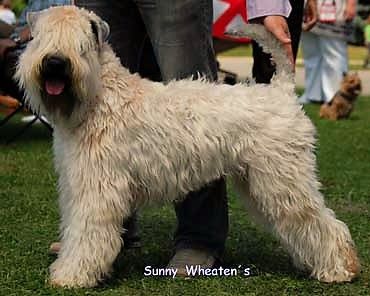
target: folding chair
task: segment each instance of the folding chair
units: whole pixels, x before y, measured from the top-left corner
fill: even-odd
[[[30,127],[38,120],[52,133],[53,130],[49,123],[40,116],[36,114],[32,113],[35,117],[35,118],[28,122],[16,133],[8,139],[7,138],[6,144],[9,144],[15,140],[20,136]],[[25,105],[21,102],[19,106],[12,112],[0,121],[0,128],[1,128],[13,117],[24,109]]]

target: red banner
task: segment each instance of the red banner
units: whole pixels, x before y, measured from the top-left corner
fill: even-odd
[[[242,43],[246,43],[250,42],[250,39],[244,38],[232,38],[228,36],[224,36],[226,31],[230,31],[236,28],[242,24],[247,24],[247,5],[246,0],[213,0],[213,10],[214,14],[213,27],[213,36],[217,38],[232,40],[236,42]]]

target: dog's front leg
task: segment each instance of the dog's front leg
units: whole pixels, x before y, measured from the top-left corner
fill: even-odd
[[[61,248],[58,258],[50,267],[50,281],[53,286],[74,287],[93,287],[109,273],[115,259],[121,248],[122,242],[120,237],[123,218],[127,215],[129,209],[122,194],[129,195],[128,187],[123,177],[115,174],[108,174],[108,168],[103,164],[95,164],[90,166],[82,163],[79,165],[75,163],[73,168],[69,167],[61,172],[59,181],[61,218]]]

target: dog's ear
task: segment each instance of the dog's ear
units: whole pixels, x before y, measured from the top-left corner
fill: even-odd
[[[91,19],[90,22],[92,31],[95,37],[98,44],[99,48],[101,48],[104,42],[107,41],[108,37],[109,37],[110,29],[108,23],[104,21],[99,19],[100,20],[95,19]]]
[[[342,77],[346,77],[347,76],[347,72],[342,72]]]

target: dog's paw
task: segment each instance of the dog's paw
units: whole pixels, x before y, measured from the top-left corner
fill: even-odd
[[[325,275],[319,278],[318,277],[319,281],[327,283],[335,283],[350,282],[357,277],[357,273],[354,273],[347,270],[337,270],[337,271],[325,274]]]
[[[347,247],[341,248],[337,260],[333,264],[331,269],[328,269],[318,274],[317,278],[322,282],[331,283],[351,282],[357,277],[359,276],[360,270],[360,263],[357,256],[357,252],[350,243]]]
[[[63,262],[58,258],[50,267],[50,271],[49,284],[54,287],[75,288],[79,288],[83,287],[87,288],[97,286],[98,282],[95,276],[89,276],[88,271],[80,268],[75,268],[76,264],[68,264],[67,262]]]

